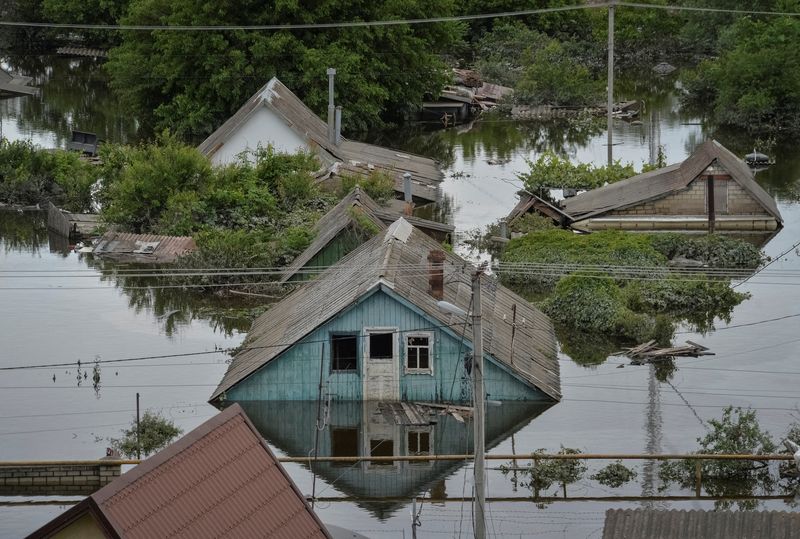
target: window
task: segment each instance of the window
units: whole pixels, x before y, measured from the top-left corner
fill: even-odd
[[[333,334],[331,337],[331,348],[332,352],[331,359],[331,372],[353,371],[357,371],[358,343],[358,336],[355,334]]]
[[[393,440],[387,439],[370,439],[370,457],[389,457],[394,456],[394,444]],[[370,466],[392,466],[396,463],[393,461],[371,461]]]
[[[359,438],[357,428],[332,428],[330,432],[331,442],[331,456],[338,457],[347,457],[358,456]],[[332,466],[352,466],[352,463],[346,462],[333,462]]]
[[[369,359],[390,359],[394,357],[393,350],[393,332],[380,333],[376,332],[371,332],[369,335]]]
[[[414,333],[406,335],[406,372],[432,374],[432,335],[428,333]]]
[[[431,433],[428,431],[408,431],[408,455],[431,455]]]

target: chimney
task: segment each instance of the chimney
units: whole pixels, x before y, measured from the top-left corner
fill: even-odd
[[[328,76],[329,88],[328,113],[327,128],[328,140],[331,145],[336,145],[335,116],[334,93],[334,79],[336,72],[336,68],[328,68],[326,72]]]
[[[445,253],[441,250],[431,250],[427,258],[429,262],[429,292],[432,297],[438,300],[442,300],[444,297],[444,293],[443,264],[445,260]]]
[[[499,222],[500,236],[505,239],[509,239],[508,225],[507,221],[505,219],[501,219]]]
[[[338,146],[341,142],[341,124],[342,106],[336,106],[335,111],[335,144]]]
[[[411,181],[412,175],[408,172],[403,173],[403,183],[405,206],[405,214],[409,216],[413,214],[413,206],[412,185]]]

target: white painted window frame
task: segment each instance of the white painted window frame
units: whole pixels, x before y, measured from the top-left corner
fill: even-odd
[[[435,455],[434,444],[434,430],[432,426],[415,426],[407,429],[405,435],[405,451],[408,456],[419,454],[411,451],[410,442],[411,433],[418,434],[424,433],[428,434],[429,440],[429,450],[426,456],[431,456]],[[420,467],[432,467],[434,460],[428,460],[426,461],[408,461],[411,466]]]
[[[395,327],[363,327],[363,336],[365,341],[364,346],[364,360],[370,360],[370,334],[375,333],[392,333],[393,337],[393,360],[399,359],[399,328]],[[380,361],[384,361],[391,358],[383,358],[376,360]]]
[[[403,334],[404,350],[403,366],[405,374],[420,374],[434,376],[434,353],[435,349],[434,332],[407,332]],[[409,348],[408,339],[414,337],[424,337],[428,339],[428,351],[429,367],[426,369],[414,368],[410,368],[408,364],[409,356]]]

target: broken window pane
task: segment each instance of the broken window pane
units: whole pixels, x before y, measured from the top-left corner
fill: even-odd
[[[370,333],[369,354],[370,359],[391,359],[393,356],[393,333]]]
[[[332,351],[331,362],[331,371],[353,371],[357,370],[358,338],[356,334],[335,334],[331,336],[331,347]]]

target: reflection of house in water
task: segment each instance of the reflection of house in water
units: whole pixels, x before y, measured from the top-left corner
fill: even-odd
[[[399,404],[332,401],[326,411],[326,425],[319,438],[319,456],[382,456],[470,454],[473,450],[471,421],[462,422],[450,414],[422,415],[422,422],[416,416],[423,407],[411,405],[411,413],[405,414]],[[465,464],[461,461],[395,461],[390,463],[348,462],[320,462],[314,465],[318,474],[344,494],[357,498],[368,498],[355,503],[381,518],[388,518],[391,513],[407,503],[409,498],[429,490],[438,497],[444,496],[444,479]],[[268,442],[290,456],[313,455],[317,417],[317,403],[312,401],[297,402],[279,401],[268,402],[246,401],[239,403]],[[527,402],[505,402],[499,406],[488,406],[486,417],[486,449],[496,446],[521,429],[548,408],[551,404]]]
[[[523,194],[519,203],[506,219],[513,230],[513,220],[529,212],[535,212],[553,219],[557,224],[581,231],[617,229],[645,232],[650,231],[671,231],[689,233],[717,232],[754,239],[757,244],[769,238],[783,223],[775,201],[755,180],[752,172],[743,161],[713,139],[702,144],[683,162],[640,174],[566,199],[557,206],[530,194]]]

